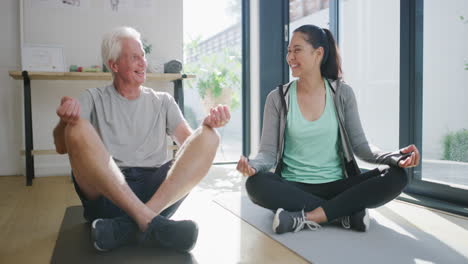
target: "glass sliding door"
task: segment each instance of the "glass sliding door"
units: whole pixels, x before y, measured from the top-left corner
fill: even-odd
[[[344,81],[350,85],[355,93],[362,124],[368,140],[373,144],[386,151],[393,151],[399,149],[399,86],[400,20],[400,0],[349,0],[340,2],[340,16],[339,20],[340,36],[340,50],[342,58],[342,64]],[[359,161],[359,165],[363,167],[374,167],[376,166]]]
[[[221,144],[214,162],[237,162],[242,152],[243,141],[242,134],[242,28],[241,20],[242,14],[242,0],[207,0],[203,1],[191,0],[184,0],[184,72],[195,74],[197,79],[184,81],[185,117],[193,129],[199,126],[211,107],[221,104],[229,105],[231,112],[231,120],[225,127],[218,129],[221,139]]]
[[[451,1],[425,1],[423,15],[424,19],[423,56],[423,120],[422,125],[422,180],[449,185],[463,189],[468,189],[468,87],[468,1],[462,0],[455,0]]]

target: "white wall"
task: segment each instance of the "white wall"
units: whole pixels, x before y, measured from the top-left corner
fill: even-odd
[[[88,66],[95,64],[101,65],[100,52],[100,44],[103,34],[116,26],[128,25],[137,28],[153,47],[149,60],[156,58],[166,61],[172,59],[182,60],[183,45],[182,40],[183,25],[182,20],[182,0],[169,1],[161,0],[153,0],[151,9],[144,9],[136,13],[122,12],[116,13],[106,9],[107,0],[89,1],[89,7],[84,9],[40,8],[31,5],[31,0],[24,0],[24,43],[64,45],[65,61],[66,66],[73,64]],[[5,39],[0,49],[0,100],[1,104],[0,121],[0,175],[9,175],[22,174],[24,169],[24,159],[19,156],[19,151],[23,145],[22,93],[20,93],[22,85],[21,81],[13,81],[7,74],[7,70],[20,70],[19,48],[19,0],[0,1],[2,35]],[[65,95],[76,96],[86,88],[106,85],[108,81],[32,81],[32,100],[34,143],[34,149],[53,149],[52,130],[58,120],[55,111],[61,97]],[[36,176],[46,175],[68,174],[70,170],[66,155],[35,156]],[[153,82],[145,85],[161,90],[172,92],[172,84],[165,82]]]
[[[152,9],[131,9],[131,11],[123,10],[116,12],[110,10],[108,0],[81,0],[81,2],[90,4],[82,8],[41,8],[32,3],[38,0],[24,0],[24,43],[60,44],[64,45],[64,52],[67,65],[72,64],[86,65],[93,64],[101,64],[100,53],[100,45],[103,34],[116,26],[128,25],[134,27],[142,33],[142,37],[153,45],[152,57],[156,57],[165,60],[176,58],[181,59],[183,50],[182,35],[182,0],[169,1],[165,0],[149,0],[152,4]],[[132,4],[133,1],[126,1]]]
[[[20,165],[19,154],[20,145],[22,140],[20,130],[22,128],[20,119],[22,114],[21,101],[20,96],[21,90],[21,86],[8,75],[8,71],[19,69],[20,65],[19,54],[19,19],[18,13],[19,5],[17,0],[5,0],[0,2],[0,31],[1,35],[0,56],[0,175],[9,175],[18,174]]]

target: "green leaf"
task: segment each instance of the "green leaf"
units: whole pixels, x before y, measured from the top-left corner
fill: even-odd
[[[229,95],[230,103],[228,103],[232,110],[240,106],[239,100],[241,88],[241,80],[242,66],[240,50],[232,47],[226,47],[220,52],[213,54],[199,54],[198,60],[184,65],[185,71],[190,70],[189,71],[197,76],[195,80],[188,86],[198,90],[199,95],[203,100],[207,96],[211,96],[215,104],[220,99],[223,94],[225,89],[230,89],[232,94]],[[184,49],[187,51],[190,48],[197,48],[198,44],[195,40],[185,45]]]
[[[450,160],[457,161],[468,162],[468,130],[464,129],[454,132],[450,132],[445,135],[443,139],[443,145],[444,149],[442,158],[445,160]]]

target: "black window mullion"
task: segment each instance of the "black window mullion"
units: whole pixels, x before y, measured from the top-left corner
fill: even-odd
[[[339,25],[339,14],[340,10],[339,1],[341,0],[330,0],[329,5],[329,29],[332,33],[335,38],[335,42],[336,42],[338,46],[340,42],[339,34],[340,30]]]
[[[242,151],[244,156],[249,156],[251,149],[251,135],[250,131],[251,129],[250,122],[251,118],[250,113],[251,115],[250,109],[251,105],[250,94],[250,31],[250,9],[249,0],[242,0],[242,130],[243,146]]]
[[[264,106],[268,93],[279,85],[286,83],[289,77],[285,72],[285,34],[289,34],[285,31],[289,28],[289,1],[279,0],[259,0],[259,43],[260,47],[259,54],[260,57],[259,62],[260,69],[259,73],[260,99],[260,116],[263,117]],[[260,118],[260,129],[262,126],[263,118]],[[285,15],[285,9],[288,13]]]
[[[404,147],[410,144],[415,144],[422,154],[422,104],[423,100],[422,95],[423,37],[423,0],[400,0],[400,110],[399,143],[400,147]],[[408,170],[410,178],[415,179],[421,179],[421,164],[420,166]]]
[[[283,71],[283,83],[285,83],[289,82],[289,67],[286,60],[288,46],[289,44],[289,33],[290,35],[289,29],[290,31],[289,22],[289,1],[283,1],[282,9],[283,17],[283,29],[284,27],[283,34],[283,50],[282,55],[283,61],[282,65]]]

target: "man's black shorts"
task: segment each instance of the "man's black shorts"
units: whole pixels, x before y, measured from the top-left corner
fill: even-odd
[[[122,168],[121,170],[129,186],[139,199],[145,204],[154,194],[165,179],[173,161],[169,161],[158,168],[146,168],[142,167]],[[124,211],[115,205],[108,199],[103,196],[101,196],[95,200],[88,200],[84,195],[76,182],[72,172],[72,177],[75,189],[84,207],[84,218],[91,223],[94,219],[101,218],[113,218],[118,216],[125,215]],[[183,198],[163,211],[161,215],[165,216],[169,218],[173,215],[184,199]]]

